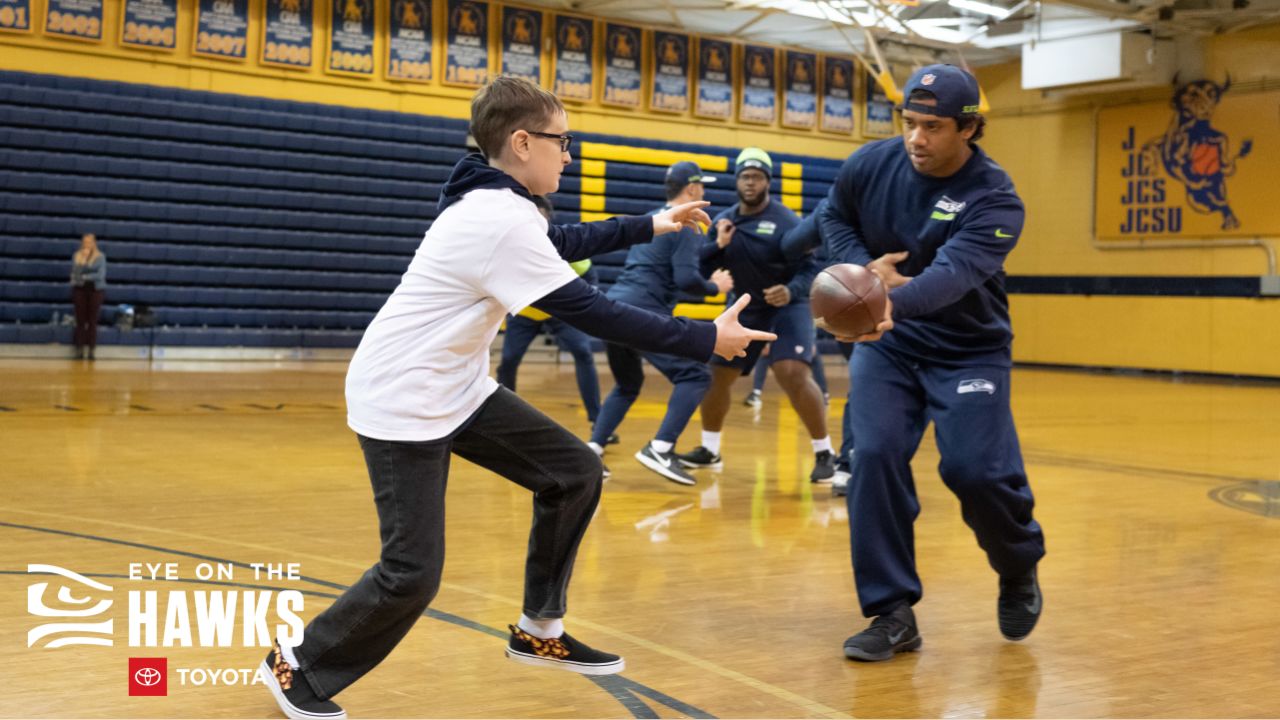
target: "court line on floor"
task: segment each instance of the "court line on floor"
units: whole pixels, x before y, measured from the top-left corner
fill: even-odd
[[[812,713],[831,718],[850,718],[849,714],[793,692],[709,661],[620,630],[575,616],[572,622],[604,634],[633,643],[648,650],[676,659],[802,708]],[[0,512],[18,512],[65,520],[101,524],[141,531],[168,534],[211,542],[253,548],[278,553],[280,548],[191,533],[129,523],[15,508],[0,508]],[[518,607],[523,605],[514,599],[452,583],[441,583],[442,588]],[[365,570],[369,566],[306,553],[295,553],[291,551],[291,555]],[[184,551],[164,550],[182,556],[215,561],[219,559]],[[344,586],[304,575],[303,579],[329,587],[345,589]],[[116,543],[140,548],[163,549],[127,541],[111,540]],[[76,537],[81,535],[68,531],[39,528],[44,531]],[[0,522],[0,525],[14,526],[15,524]],[[247,564],[236,563],[248,568]]]

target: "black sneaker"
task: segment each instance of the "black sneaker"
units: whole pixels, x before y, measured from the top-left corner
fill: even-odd
[[[622,672],[625,668],[625,662],[620,656],[595,650],[574,639],[566,633],[557,638],[545,639],[536,638],[514,626],[509,626],[511,634],[505,653],[510,659],[525,664],[558,668],[587,675],[607,675]]]
[[[699,446],[687,453],[675,455],[681,465],[687,468],[702,469],[709,469],[717,471],[724,469],[721,454],[711,452],[703,446]]]
[[[833,452],[828,450],[825,450],[815,453],[815,463],[810,476],[811,483],[831,483],[836,471],[835,468],[835,456]]]
[[[889,660],[897,653],[918,650],[923,643],[917,629],[913,612],[910,606],[904,604],[887,614],[875,617],[868,628],[852,636],[846,640],[843,647],[845,656],[851,659],[868,662]]]
[[[743,405],[757,409],[762,408],[762,395],[760,391],[756,390],[752,390],[743,400]]]
[[[602,462],[602,479],[609,479],[611,476],[611,472],[607,465]]]
[[[617,433],[611,433],[607,439],[605,445],[615,445],[620,443],[620,439]]]
[[[1028,574],[1010,578],[1000,577],[1000,592],[998,602],[998,620],[1001,633],[1009,641],[1019,641],[1027,637],[1036,625],[1042,610],[1043,600],[1037,577],[1037,572],[1034,567]]]
[[[635,457],[640,463],[656,473],[678,484],[691,486],[696,484],[696,480],[683,469],[674,451],[658,452],[651,443],[635,453]]]
[[[344,720],[347,716],[343,709],[334,702],[320,699],[315,693],[301,672],[294,670],[284,658],[277,641],[259,668],[259,678],[271,693],[282,712],[289,718],[296,720]]]

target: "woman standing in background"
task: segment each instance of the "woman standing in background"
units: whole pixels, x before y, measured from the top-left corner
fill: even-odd
[[[83,234],[81,248],[74,254],[70,280],[76,321],[74,333],[74,341],[77,358],[94,359],[97,333],[97,324],[106,285],[106,258],[97,245],[95,234]]]

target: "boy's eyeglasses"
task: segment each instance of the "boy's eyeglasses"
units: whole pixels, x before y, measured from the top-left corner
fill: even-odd
[[[530,131],[526,131],[528,134],[545,138],[559,140],[561,152],[568,152],[571,146],[573,140],[573,136],[568,134],[562,135],[553,134],[542,132]]]

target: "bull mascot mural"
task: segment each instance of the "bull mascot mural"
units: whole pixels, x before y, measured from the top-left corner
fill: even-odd
[[[1206,79],[1190,82],[1177,88],[1171,101],[1174,112],[1169,128],[1164,135],[1147,142],[1143,149],[1152,165],[1157,158],[1170,177],[1184,185],[1188,204],[1196,211],[1203,214],[1221,213],[1222,230],[1238,229],[1240,222],[1230,207],[1227,196],[1226,178],[1235,173],[1237,161],[1247,156],[1252,148],[1252,140],[1244,140],[1238,155],[1231,157],[1229,136],[1212,126],[1213,115],[1222,97],[1231,86],[1230,75],[1222,86]]]

